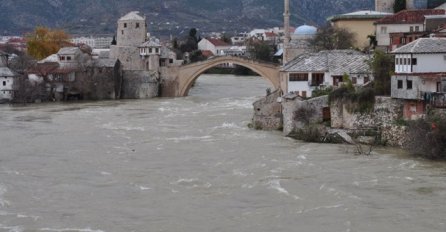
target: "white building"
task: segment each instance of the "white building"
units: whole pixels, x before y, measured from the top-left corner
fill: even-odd
[[[391,83],[391,96],[394,98],[405,99],[404,115],[406,119],[414,119],[425,113],[425,109],[428,104],[434,107],[446,108],[446,38],[421,38],[399,48],[392,52],[395,56],[395,74],[392,78]]]
[[[11,101],[14,95],[14,80],[16,76],[16,75],[12,70],[7,67],[8,58],[7,55],[0,52],[0,102]]]
[[[201,51],[209,51],[216,56],[219,56],[226,55],[225,52],[226,50],[230,50],[231,49],[231,45],[219,39],[211,38],[204,38],[198,42],[198,49]]]
[[[374,79],[367,61],[371,58],[369,55],[353,50],[334,50],[332,51],[323,51],[316,53],[310,53],[302,54],[286,64],[281,70],[280,79],[281,77],[282,89],[289,93],[295,93],[303,97],[311,97],[314,90],[321,87],[338,86],[343,80],[344,74],[348,74],[353,84],[362,85],[367,83]]]

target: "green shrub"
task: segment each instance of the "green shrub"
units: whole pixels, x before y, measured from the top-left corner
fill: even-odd
[[[406,149],[414,154],[418,155],[425,158],[432,159],[446,159],[446,119],[441,117],[433,118],[421,119],[414,121],[408,122],[407,137],[406,141],[403,146]]]

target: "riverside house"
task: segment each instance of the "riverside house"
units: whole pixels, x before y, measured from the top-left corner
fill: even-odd
[[[298,56],[289,62],[282,68],[280,76],[283,90],[285,94],[290,93],[294,93],[302,97],[311,97],[312,93],[315,89],[333,86],[338,87],[343,80],[343,75],[348,74],[353,84],[359,85],[363,85],[373,80],[373,76],[368,63],[371,56],[360,52],[352,50],[333,50],[331,51],[323,51],[316,53],[306,53]]]
[[[425,115],[427,108],[446,108],[446,38],[419,38],[419,39],[397,49],[392,52],[395,56],[395,74],[392,78],[391,83],[391,94],[392,98],[405,99],[404,110],[404,119],[416,119]]]

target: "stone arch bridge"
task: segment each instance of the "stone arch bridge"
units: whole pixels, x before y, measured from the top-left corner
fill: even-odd
[[[212,58],[205,61],[184,65],[179,67],[178,74],[175,80],[177,89],[175,96],[180,97],[187,96],[189,91],[193,84],[196,79],[207,70],[216,66],[227,63],[231,63],[248,68],[261,76],[270,82],[272,86],[276,89],[280,88],[280,79],[279,77],[280,65],[266,62],[256,61],[250,59],[233,56],[221,56]]]

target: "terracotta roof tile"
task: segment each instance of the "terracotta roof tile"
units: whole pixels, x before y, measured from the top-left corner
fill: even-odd
[[[229,46],[231,45],[219,39],[211,38],[207,38],[207,40],[211,43],[216,46]]]

